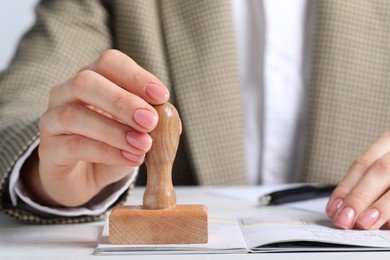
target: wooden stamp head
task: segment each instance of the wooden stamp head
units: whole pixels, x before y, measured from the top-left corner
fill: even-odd
[[[155,129],[150,134],[153,139],[152,149],[146,154],[147,180],[147,184],[143,199],[143,209],[173,209],[176,205],[176,195],[173,188],[172,179],[172,167],[177,151],[181,130],[181,122],[177,111],[173,105],[168,103],[154,107],[158,111],[159,121]]]

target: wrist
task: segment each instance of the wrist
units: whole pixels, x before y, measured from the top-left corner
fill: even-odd
[[[59,206],[59,203],[52,199],[49,195],[45,190],[42,184],[39,171],[39,163],[38,148],[36,148],[25,162],[21,169],[20,174],[20,179],[23,185],[28,192],[32,199],[38,203],[49,206]]]

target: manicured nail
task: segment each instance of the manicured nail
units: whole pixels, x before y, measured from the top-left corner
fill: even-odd
[[[137,109],[134,113],[133,117],[136,122],[141,126],[144,128],[148,129],[152,129],[156,126],[157,122],[157,117],[155,114],[148,110],[144,109]]]
[[[343,200],[339,198],[333,201],[328,209],[328,214],[330,217],[334,217],[334,216],[338,209],[342,206],[343,202]]]
[[[126,151],[122,151],[122,155],[128,160],[135,163],[141,163],[143,162],[145,158],[145,154],[139,155],[135,155]]]
[[[376,209],[370,209],[362,214],[358,219],[357,221],[357,225],[359,228],[364,230],[369,228],[376,222],[379,217],[379,211]]]
[[[337,217],[337,218],[334,222],[334,224],[338,227],[343,229],[347,229],[351,228],[353,222],[355,217],[355,211],[351,207],[347,207],[343,209],[342,210]]]
[[[151,147],[152,143],[152,138],[149,136],[145,134],[131,131],[126,134],[126,139],[128,143],[129,144],[139,149],[144,151],[148,151]]]
[[[148,83],[146,87],[146,92],[149,97],[155,101],[159,103],[164,103],[168,101],[169,97],[169,93],[167,89],[163,86],[155,83]]]

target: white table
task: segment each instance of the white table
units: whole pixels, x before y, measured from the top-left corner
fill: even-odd
[[[103,222],[97,222],[84,224],[68,225],[29,225],[20,223],[7,216],[0,214],[0,259],[40,259],[53,259],[57,260],[64,259],[130,259],[156,259],[156,255],[108,256],[95,256],[93,253],[103,226]],[[239,217],[252,216],[261,213],[283,214],[285,208],[258,207],[254,201],[250,201],[237,198],[228,198],[225,196],[218,196],[214,192],[219,189],[207,188],[180,188],[176,187],[177,199],[177,204],[204,204],[208,206],[210,215],[221,215],[235,217]],[[228,259],[288,259],[345,259],[347,258],[356,260],[363,259],[390,259],[390,252],[358,252],[354,253],[276,253],[231,255],[227,254],[195,255],[169,255],[157,256],[161,259]],[[128,203],[137,205],[141,204],[143,192],[143,189],[138,188],[133,191]],[[303,216],[306,213],[302,211]]]

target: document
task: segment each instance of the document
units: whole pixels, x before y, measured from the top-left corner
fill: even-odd
[[[285,217],[267,217],[265,218],[259,217],[240,219],[240,228],[247,245],[249,252],[292,252],[297,251],[301,252],[305,251],[309,252],[316,251],[369,251],[373,250],[382,251],[390,251],[390,231],[386,230],[375,230],[371,231],[355,230],[342,230],[334,228],[331,220],[322,218],[308,220]]]
[[[240,229],[240,225],[236,219],[220,218],[211,218],[209,221],[209,240],[207,244],[180,244],[136,245],[110,244],[108,240],[109,232],[109,226],[108,219],[105,223],[102,234],[98,242],[98,246],[95,250],[95,255],[137,254],[186,254],[217,253],[243,253],[248,252],[247,246]]]
[[[308,220],[304,219],[298,219],[293,216],[256,216],[239,219],[217,218],[209,218],[209,242],[205,244],[133,245],[124,245],[110,244],[108,241],[108,222],[106,222],[95,252],[98,255],[133,254],[170,254],[239,253],[295,252],[356,251],[390,251],[390,230],[384,230],[367,231],[357,230],[340,230],[333,227],[331,221],[322,215],[318,215],[318,219],[312,218]]]

